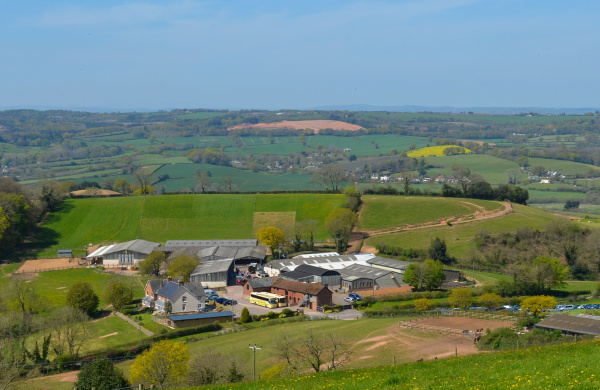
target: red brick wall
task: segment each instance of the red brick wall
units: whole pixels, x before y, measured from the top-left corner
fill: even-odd
[[[243,294],[244,298],[249,299],[252,292],[270,292],[272,288],[268,287],[265,287],[254,289],[252,287],[247,281],[243,286]]]

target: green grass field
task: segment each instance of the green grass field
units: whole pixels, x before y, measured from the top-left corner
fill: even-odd
[[[436,157],[426,157],[426,161],[435,167],[427,171],[429,175],[434,178],[438,175],[453,176],[453,171],[452,166],[454,165],[469,168],[472,173],[480,174],[492,185],[504,184],[508,183],[508,178],[507,171],[512,171],[516,172],[519,180],[527,177],[521,172],[517,163],[488,155],[473,154],[467,155],[444,156]]]
[[[143,297],[143,291],[145,282],[136,277],[130,277],[106,273],[98,269],[86,268],[80,269],[69,269],[57,271],[52,271],[42,272],[32,279],[28,279],[36,292],[42,294],[47,299],[56,307],[64,306],[67,290],[74,282],[82,280],[90,283],[94,291],[100,299],[99,308],[105,308],[107,304],[104,299],[103,294],[110,282],[114,280],[118,281],[122,281],[132,288],[134,299]]]
[[[596,177],[600,173],[600,169],[592,165],[584,164],[572,161],[537,158],[529,158],[529,163],[530,167],[538,166],[543,166],[547,170],[554,171],[567,176],[573,176],[578,174],[583,175],[587,175],[593,172]]]
[[[476,247],[472,240],[479,231],[484,230],[492,234],[498,234],[504,232],[513,232],[523,226],[528,226],[534,229],[544,229],[547,224],[558,217],[544,211],[530,207],[513,204],[514,212],[500,217],[449,226],[437,226],[424,229],[411,230],[385,235],[373,237],[366,240],[366,244],[374,246],[379,242],[391,244],[404,248],[427,249],[430,245],[431,239],[437,237],[444,239],[447,245],[448,251],[451,256],[462,258],[468,256],[470,249]]]
[[[295,212],[296,221],[315,218],[318,222],[317,239],[324,239],[328,237],[323,227],[324,220],[332,210],[342,206],[345,201],[344,195],[308,194],[283,194],[279,195],[261,194],[210,194],[198,195],[179,195],[140,197],[99,198],[93,199],[71,199],[64,201],[57,211],[51,213],[43,223],[35,240],[29,247],[37,250],[38,257],[54,257],[57,249],[70,248],[76,250],[83,250],[84,245],[103,243],[122,242],[139,238],[161,243],[174,239],[239,239],[252,237],[254,211],[275,212],[280,211]]]
[[[503,206],[498,202],[475,201],[468,199],[439,198],[425,197],[385,196],[363,196],[363,209],[361,213],[360,224],[361,228],[368,231],[386,229],[408,225],[415,225],[438,221],[444,219],[466,217],[478,211],[474,204],[480,205],[487,210],[494,210]]]

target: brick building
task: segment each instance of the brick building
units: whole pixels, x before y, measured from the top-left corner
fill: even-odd
[[[271,284],[271,293],[287,296],[289,306],[294,306],[305,307],[314,311],[319,306],[328,305],[332,305],[332,292],[321,283],[305,283],[273,277]]]

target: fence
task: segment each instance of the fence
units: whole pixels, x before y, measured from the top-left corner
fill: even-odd
[[[72,269],[76,268],[85,267],[85,265],[81,265],[75,264],[71,266],[59,267],[37,268],[22,269],[18,269],[12,272],[15,274],[33,273],[37,273],[49,271],[55,271],[59,270]]]
[[[430,333],[436,333],[446,335],[454,335],[465,336],[465,331],[459,329],[443,327],[436,326],[423,324],[419,324],[418,322],[408,321],[402,321],[398,323],[400,327],[411,329],[418,330]],[[474,337],[473,335],[468,337]],[[468,331],[470,335],[470,331]]]
[[[502,315],[483,312],[474,311],[470,310],[453,310],[453,316],[456,316],[472,318],[489,320],[500,321],[515,322],[519,319],[517,317],[510,315]]]

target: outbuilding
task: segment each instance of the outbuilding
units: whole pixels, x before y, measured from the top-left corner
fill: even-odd
[[[271,292],[271,286],[272,280],[271,276],[266,278],[254,278],[247,280],[243,287],[243,296],[248,300],[252,292]]]
[[[325,305],[332,305],[332,293],[330,290],[320,283],[304,283],[275,277],[272,281],[271,288],[271,293],[287,296],[289,306],[295,306],[306,307],[312,310],[314,310]]]
[[[600,316],[584,315],[572,316],[561,314],[556,314],[542,320],[534,325],[537,328],[549,330],[560,330],[563,334],[578,335],[592,335],[596,336],[600,335]]]
[[[235,318],[235,314],[230,311],[223,311],[221,312],[199,313],[195,314],[173,315],[169,316],[169,326],[173,328],[178,328],[191,327],[211,324],[217,322],[221,323],[226,322],[233,322]]]

